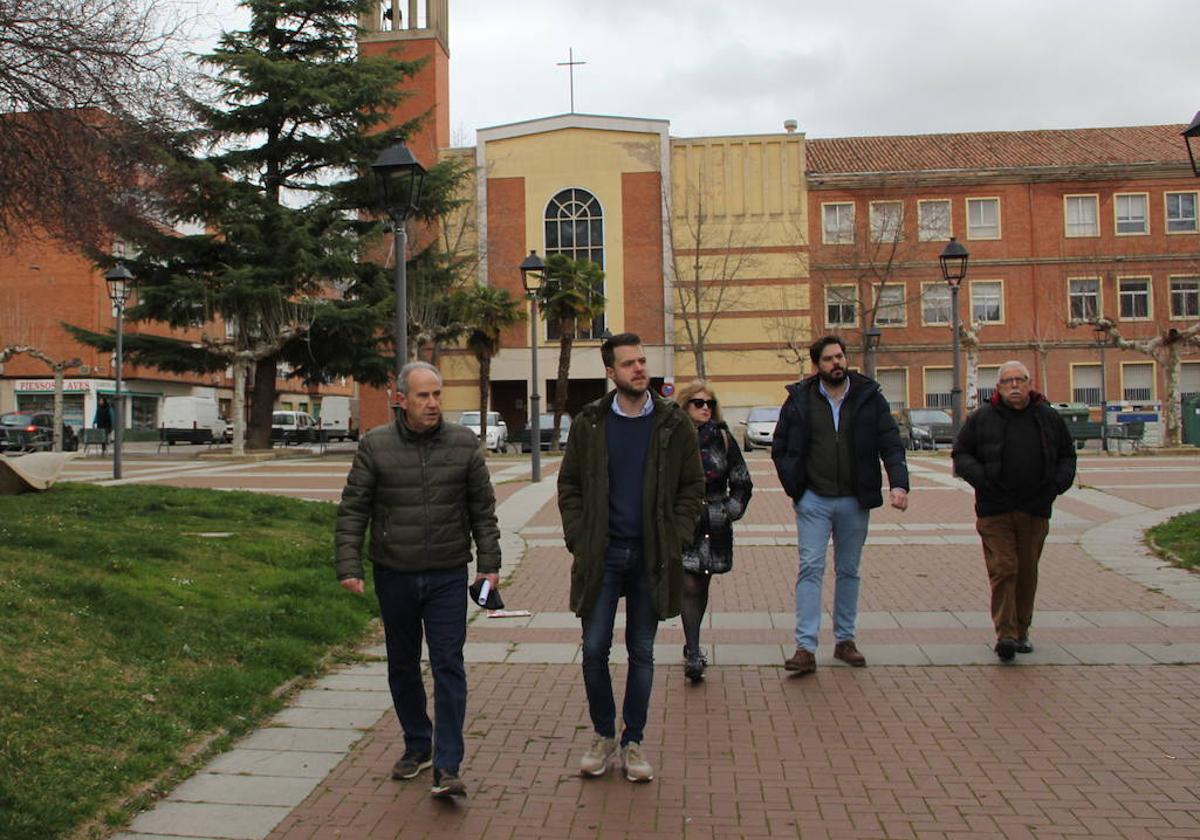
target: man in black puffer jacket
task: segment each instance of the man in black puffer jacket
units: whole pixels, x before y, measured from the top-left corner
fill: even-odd
[[[405,739],[405,752],[392,768],[393,779],[410,779],[432,765],[434,769],[433,795],[441,797],[466,795],[458,773],[464,750],[463,733],[467,696],[463,651],[466,635],[467,572],[473,537],[477,552],[477,577],[497,586],[501,559],[494,491],[477,435],[467,428],[442,421],[440,406],[442,379],[436,368],[424,362],[411,362],[400,371],[398,393],[399,415],[395,422],[374,429],[361,439],[339,506],[335,532],[337,577],[344,588],[360,595],[364,590],[361,546],[370,525],[370,553],[387,646],[389,687]],[[435,722],[430,723],[421,673],[421,638],[428,646],[434,685]]]
[[[1070,488],[1075,478],[1076,458],[1074,442],[1062,418],[1038,392],[1031,390],[1029,370],[1019,361],[1010,361],[1001,366],[996,389],[990,401],[972,414],[963,425],[953,447],[954,471],[975,488],[977,524],[991,585],[991,612],[997,638],[995,652],[1002,661],[1012,661],[1016,652],[1032,652],[1028,634],[1033,612],[1039,559],[1048,531],[1053,500]]]

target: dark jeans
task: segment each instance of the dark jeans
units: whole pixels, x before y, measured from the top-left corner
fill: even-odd
[[[388,681],[394,705],[408,749],[427,751],[432,747],[434,768],[457,772],[464,755],[463,730],[466,710],[467,690],[463,653],[466,636],[467,573],[465,567],[446,571],[401,573],[375,565],[374,570],[375,586],[385,630],[388,659]],[[421,673],[421,646],[423,634],[428,648],[434,687],[435,723],[431,723],[426,710],[426,695]]]
[[[621,744],[642,742],[653,681],[653,649],[658,623],[650,592],[649,580],[640,546],[610,544],[606,554],[603,581],[596,601],[582,621],[583,650],[582,666],[591,719],[596,733],[605,737],[615,737],[615,707],[609,663],[615,615],[620,597],[626,597],[626,626],[625,631],[628,665],[623,711],[624,730],[621,737]]]

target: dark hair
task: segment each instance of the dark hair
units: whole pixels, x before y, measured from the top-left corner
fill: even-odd
[[[642,344],[642,341],[637,334],[627,332],[611,336],[604,341],[601,346],[601,352],[603,363],[606,368],[610,368],[614,367],[615,361],[615,348],[622,346],[637,346]]]
[[[814,342],[809,349],[809,354],[813,364],[818,364],[825,348],[832,344],[837,344],[845,355],[846,351],[846,345],[839,337],[832,335],[826,335]]]

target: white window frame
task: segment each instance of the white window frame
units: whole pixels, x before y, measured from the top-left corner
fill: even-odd
[[[832,284],[825,287],[825,316],[826,326],[858,326],[858,287],[853,284]],[[829,318],[831,299],[835,294],[841,299],[836,303],[840,306],[850,305],[854,314],[851,321],[834,321]],[[848,298],[840,294],[839,290],[849,290],[853,294]]]
[[[1116,236],[1138,236],[1149,235],[1150,231],[1149,218],[1149,193],[1116,193],[1113,197],[1114,232]],[[1121,209],[1122,200],[1140,198],[1142,203],[1141,224],[1141,229],[1137,230],[1121,231],[1122,222]],[[1137,218],[1133,216],[1127,216],[1124,222],[1129,223]]]
[[[926,282],[921,284],[921,324],[925,326],[945,326],[951,324],[952,320],[951,303],[951,294],[948,285],[943,281],[941,282]],[[946,316],[945,320],[927,320],[926,315],[926,302],[929,298],[928,291],[934,288],[939,289],[939,298],[941,293],[945,292],[945,310]]]
[[[879,200],[869,202],[869,223],[870,241],[876,243],[890,243],[902,241],[904,220],[903,202],[899,200]],[[894,221],[881,213],[877,213],[877,208],[881,210],[886,207],[895,209]]]
[[[1164,227],[1167,235],[1188,235],[1200,232],[1200,223],[1198,219],[1200,215],[1200,191],[1168,191],[1164,193]],[[1182,221],[1190,221],[1190,227],[1172,230],[1172,219],[1169,212],[1171,196],[1191,195],[1192,201],[1192,215],[1190,219],[1180,216],[1175,219],[1176,224]]]
[[[1168,277],[1169,312],[1171,320],[1186,320],[1200,317],[1200,276],[1192,275],[1178,275]],[[1195,297],[1194,313],[1187,315],[1186,310],[1182,312],[1178,311],[1175,304],[1176,298],[1176,283],[1191,283],[1194,287],[1188,290],[1188,297]]]
[[[1153,361],[1139,361],[1135,362],[1120,362],[1120,394],[1123,402],[1153,402],[1157,400],[1157,364]],[[1150,368],[1150,396],[1144,400],[1140,399],[1134,400],[1126,399],[1126,388],[1127,376],[1126,371],[1131,368]]]
[[[932,407],[941,408],[949,411],[951,407],[951,401],[953,393],[953,368],[939,365],[922,366],[922,399],[920,407]],[[950,378],[950,391],[930,391],[930,376],[932,372],[943,373]],[[944,395],[948,398],[938,401],[946,403],[943,405],[930,406],[929,397],[931,393]]]
[[[1100,277],[1090,276],[1067,278],[1066,290],[1067,296],[1067,311],[1069,319],[1079,319],[1086,320],[1099,316],[1103,311],[1103,285]],[[1073,309],[1072,305],[1075,295],[1072,290],[1072,283],[1085,282],[1094,282],[1096,286],[1095,297],[1095,312],[1078,314]]]
[[[1118,313],[1121,321],[1141,321],[1153,319],[1153,284],[1151,276],[1138,276],[1118,277],[1117,283],[1118,305]],[[1129,316],[1125,314],[1124,305],[1127,296],[1132,298],[1135,293],[1126,293],[1124,287],[1125,283],[1144,283],[1145,287],[1144,292],[1146,311],[1146,316]]]
[[[853,244],[855,240],[855,223],[856,215],[854,202],[826,202],[821,204],[822,244],[828,245]],[[843,232],[840,227],[832,231],[827,225],[826,208],[849,208],[849,227],[848,232]],[[837,212],[837,221],[842,222],[841,213]]]
[[[888,398],[889,406],[894,412],[909,407],[909,381],[908,368],[903,366],[897,366],[893,367],[876,367],[876,378],[883,390],[883,378],[880,374],[887,373],[899,373],[903,381],[903,397],[902,401],[903,405],[900,405]],[[885,391],[885,398],[888,396]]]
[[[968,197],[964,198],[966,214],[967,240],[998,240],[1002,238],[1002,215],[1000,199],[998,196],[982,196],[980,197]],[[972,224],[971,210],[973,202],[982,205],[988,201],[994,206],[996,218],[994,235],[989,235],[979,232],[980,228]]]
[[[918,241],[924,242],[937,241],[947,241],[953,235],[952,203],[951,199],[925,199],[917,201],[917,213]],[[945,229],[935,229],[927,222],[924,210],[926,205],[942,205],[945,209]]]
[[[874,325],[881,328],[900,328],[907,326],[907,313],[906,288],[904,282],[892,282],[876,289]],[[883,315],[885,307],[890,310],[894,307],[898,311],[900,316],[899,320],[884,320]],[[881,300],[884,295],[893,296],[898,292],[900,298],[899,302],[883,304]]]
[[[1082,402],[1089,405],[1101,405],[1101,396],[1107,400],[1110,395],[1106,394],[1103,382],[1101,378],[1105,372],[1098,362],[1086,362],[1076,363],[1072,362],[1069,367],[1071,402]],[[1101,381],[1101,386],[1096,389],[1096,397],[1094,401],[1087,399],[1077,399],[1079,390],[1086,388],[1092,390],[1090,386],[1082,386],[1076,383],[1083,377],[1077,376],[1077,370],[1086,370],[1090,373],[1094,372],[1096,381]]]
[[[986,280],[969,280],[970,322],[980,321],[985,324],[1005,324],[1004,283],[1003,279],[990,279]],[[998,287],[999,295],[999,317],[995,320],[977,318],[975,309],[976,303],[976,287],[990,287],[992,286]]]
[[[1100,236],[1099,205],[1099,194],[1065,194],[1063,198],[1063,212],[1064,234],[1065,238],[1095,238]],[[1073,224],[1077,227],[1084,223],[1077,221],[1071,222],[1071,208],[1073,204],[1081,208],[1091,206],[1092,212],[1091,225],[1087,231],[1072,231]]]

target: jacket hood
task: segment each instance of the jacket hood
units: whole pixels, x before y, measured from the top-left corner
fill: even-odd
[[[850,389],[853,393],[857,387],[860,393],[864,388],[877,390],[881,389],[877,381],[851,370],[847,375],[850,385]],[[785,387],[790,396],[799,396],[807,389],[817,390],[819,375],[815,373]]]

